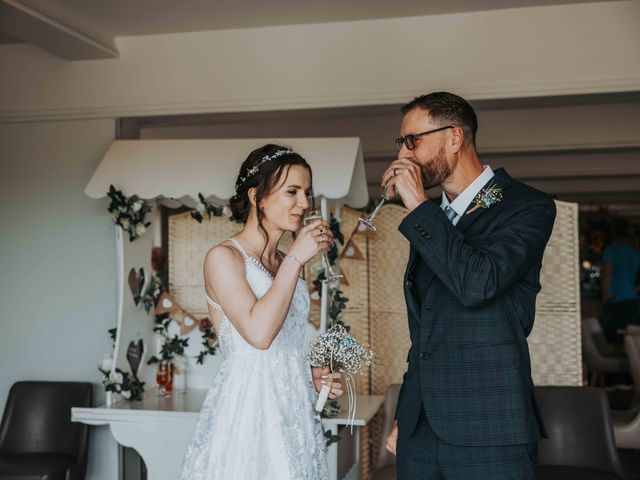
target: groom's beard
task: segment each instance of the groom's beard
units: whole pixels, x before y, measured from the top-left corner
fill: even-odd
[[[451,174],[450,168],[445,156],[444,146],[438,152],[435,157],[426,164],[421,166],[424,187],[427,190],[442,184]]]

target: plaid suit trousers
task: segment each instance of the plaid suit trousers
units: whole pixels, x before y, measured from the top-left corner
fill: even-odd
[[[397,480],[535,480],[537,476],[537,442],[531,443],[501,446],[465,446],[451,445],[438,438],[431,428],[423,409],[413,435],[407,437],[400,434],[397,445]]]

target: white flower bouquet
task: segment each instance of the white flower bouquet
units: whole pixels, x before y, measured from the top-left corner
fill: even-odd
[[[336,323],[330,327],[326,333],[322,334],[312,341],[307,357],[312,366],[329,368],[333,372],[342,372],[347,389],[349,401],[349,416],[351,423],[355,413],[355,385],[351,375],[360,373],[371,364],[373,354],[371,350],[357,342],[347,331],[343,325]],[[316,405],[316,411],[322,411],[331,389],[324,384],[319,394]]]

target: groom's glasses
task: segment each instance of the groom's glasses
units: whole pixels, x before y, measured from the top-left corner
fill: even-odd
[[[454,128],[454,125],[450,125],[415,134],[409,134],[404,137],[400,137],[395,140],[395,144],[398,149],[400,149],[404,143],[408,150],[413,150],[416,146],[416,139],[421,136],[452,128]]]

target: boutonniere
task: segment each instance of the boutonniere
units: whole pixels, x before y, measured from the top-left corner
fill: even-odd
[[[469,210],[465,213],[469,214],[480,208],[488,208],[502,200],[502,189],[494,183],[481,190],[478,194],[473,201],[475,205]]]

